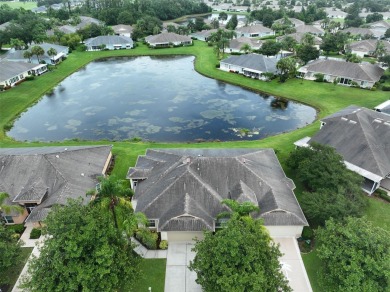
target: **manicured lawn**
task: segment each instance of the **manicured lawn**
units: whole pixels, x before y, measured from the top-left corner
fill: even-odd
[[[20,261],[15,263],[15,265],[10,268],[7,272],[0,274],[0,278],[3,279],[7,279],[7,280],[10,284],[2,286],[0,284],[0,290],[1,288],[3,292],[10,292],[15,284],[24,266],[32,252],[33,248],[27,247],[29,248],[22,248],[20,259]]]
[[[17,8],[23,8],[27,10],[31,10],[33,8],[37,7],[37,2],[19,2],[4,1],[0,1],[0,5],[6,4],[12,8],[14,9]]]
[[[164,292],[165,279],[166,259],[144,259],[141,265],[141,273],[143,276],[137,284],[132,291],[140,292],[143,291],[147,292],[149,287],[151,287],[153,292]],[[126,292],[130,290],[125,288],[121,291]]]
[[[313,251],[307,254],[302,254],[303,261],[313,290],[313,292],[320,292],[322,291],[318,283],[318,276],[317,272],[319,268],[320,262],[320,261],[316,253],[316,251]]]
[[[384,229],[390,232],[390,203],[384,201],[374,197],[369,197],[371,198],[367,198],[369,202],[369,206],[367,211],[365,215],[369,221],[370,221],[375,225]]]

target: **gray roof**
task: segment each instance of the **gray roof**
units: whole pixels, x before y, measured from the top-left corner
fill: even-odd
[[[97,182],[97,177],[101,176],[107,160],[111,151],[111,146],[75,146],[63,147],[42,147],[20,148],[0,148],[0,161],[1,165],[0,174],[0,192],[7,192],[10,196],[10,200],[15,203],[22,202],[30,202],[39,204],[32,212],[28,218],[28,221],[35,222],[45,214],[44,210],[56,204],[65,205],[68,198],[72,198],[85,197],[85,193],[90,189],[94,188]]]
[[[245,44],[249,44],[252,49],[259,49],[261,46],[263,42],[261,40],[257,40],[252,38],[244,37],[240,37],[235,39],[230,40],[228,48],[240,50],[243,45]]]
[[[376,82],[380,79],[384,72],[384,69],[380,68],[379,66],[367,63],[357,63],[326,59],[320,59],[309,63],[300,69],[307,69],[308,72],[312,72],[332,75],[352,79],[372,82]]]
[[[242,202],[251,201],[260,207],[260,212],[255,214],[255,218],[263,218],[265,225],[281,226],[290,225],[297,226],[308,225],[293,192],[295,186],[293,182],[286,177],[273,150],[269,149],[148,149],[145,156],[139,156],[135,168],[130,168],[127,177],[131,179],[139,179],[139,171],[144,168],[148,178],[139,182],[135,190],[136,211],[143,212],[149,219],[158,219],[158,231],[188,231],[215,230],[214,224],[216,216],[223,211],[228,211],[227,207],[221,204],[221,200],[230,198]]]
[[[370,52],[374,52],[376,48],[378,41],[379,40],[373,39],[366,39],[368,40],[363,40],[350,43],[349,46],[350,49],[355,51]],[[386,41],[381,41],[385,47],[387,52],[390,52],[390,42]]]
[[[164,44],[168,43],[185,42],[191,42],[191,38],[189,36],[185,36],[174,33],[171,33],[165,32],[155,35],[151,35],[146,37],[145,40],[147,42],[150,44]]]
[[[288,18],[288,19],[295,27],[303,25],[305,25],[305,22],[295,18]],[[283,25],[284,21],[284,18],[280,18],[280,19],[274,21],[274,23],[282,23]]]
[[[258,25],[253,25],[241,27],[235,30],[241,33],[250,33],[267,32],[272,32],[272,30],[260,24],[256,24]]]
[[[324,30],[313,26],[311,25],[301,25],[296,27],[296,32],[301,33],[306,33],[319,34],[323,34],[324,32]]]
[[[301,43],[302,40],[305,35],[305,33],[301,32],[295,32],[297,33],[288,34],[283,36],[277,37],[278,42],[279,41],[282,41],[285,37],[289,36],[296,40],[299,43]],[[314,37],[314,41],[315,45],[319,45],[322,44],[322,40],[321,38],[317,36],[312,36]]]
[[[131,34],[133,30],[133,27],[130,25],[119,24],[117,25],[112,26],[112,28],[116,34],[129,33]]]
[[[277,61],[277,59],[275,58],[266,57],[266,56],[258,54],[244,54],[246,55],[232,56],[228,57],[228,58],[221,61],[221,63],[224,63],[239,66],[250,69],[263,72],[269,72],[276,73],[277,71],[276,67]]]
[[[355,106],[350,106],[322,120],[325,124],[317,134],[311,139],[309,143],[313,141],[334,147],[338,153],[342,155],[344,160],[381,177],[384,177],[390,173],[390,116],[366,108]]]
[[[49,56],[47,53],[50,48],[56,49],[57,55],[61,53],[61,52],[66,53],[68,52],[68,47],[60,45],[48,43],[34,44],[34,43],[30,45],[31,49],[34,46],[38,46],[42,47],[44,51],[44,55],[41,57],[50,59],[54,57],[53,56]],[[11,60],[26,60],[27,63],[27,59],[23,56],[25,51],[32,51],[30,50],[19,50],[11,49],[5,54],[4,59]]]
[[[12,62],[4,60],[0,61],[0,81],[4,81],[30,70],[40,65],[34,64],[23,62]]]
[[[131,38],[124,36],[112,35],[109,35],[105,36],[100,36],[92,38],[85,40],[85,45],[90,46],[99,46],[104,44],[105,45],[129,45],[127,44],[133,45],[133,41]]]
[[[360,36],[369,35],[374,35],[374,33],[371,29],[367,28],[358,28],[353,27],[342,30],[341,32],[348,33],[349,33],[353,35],[362,35]]]

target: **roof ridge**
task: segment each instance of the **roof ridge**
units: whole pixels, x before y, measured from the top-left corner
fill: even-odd
[[[284,209],[278,208],[280,209],[276,209],[265,212],[259,216],[262,216],[266,214],[269,214],[274,213],[279,211],[283,211],[284,212],[292,215],[296,218],[301,222],[304,224],[307,224],[307,222],[305,222],[298,216],[294,213]]]

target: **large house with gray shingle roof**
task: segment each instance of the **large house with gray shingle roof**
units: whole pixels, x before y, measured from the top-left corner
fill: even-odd
[[[4,60],[0,60],[0,90],[10,88],[25,80],[27,76],[40,75],[47,71],[47,64],[34,64],[23,62],[12,62]]]
[[[272,30],[260,24],[256,24],[258,25],[252,25],[241,27],[236,29],[237,36],[239,37],[241,37],[239,36],[252,38],[257,37],[261,37],[275,35],[275,32]]]
[[[244,46],[243,45],[247,44],[250,46],[251,50],[259,50],[261,47],[263,42],[260,40],[255,39],[246,37],[238,37],[240,38],[236,38],[229,41],[229,45],[227,46],[226,51],[231,53],[234,52],[238,53],[240,52],[244,52],[240,49]]]
[[[6,204],[17,204],[25,208],[25,212],[21,215],[16,213],[6,214],[1,214],[8,224],[28,222],[33,223],[43,221],[53,205],[62,205],[66,204],[69,198],[76,199],[80,197],[84,198],[87,191],[96,187],[98,182],[97,177],[105,175],[111,161],[111,146],[73,146],[69,147],[59,146],[57,147],[6,148],[0,148],[0,192],[5,192],[9,194],[9,198]],[[84,203],[89,202],[85,198]]]
[[[338,78],[338,84],[349,86],[353,85],[354,81],[359,87],[366,88],[372,88],[374,85],[381,77],[384,73],[384,69],[376,65],[368,63],[358,63],[348,62],[341,60],[319,59],[320,60],[315,60],[297,70],[299,71],[301,77],[308,80],[316,80],[316,74],[323,74],[326,81],[333,82],[335,78]]]
[[[88,39],[84,41],[85,46],[87,47],[87,51],[96,51],[104,49],[112,50],[123,49],[132,49],[134,45],[132,39],[128,37],[119,35],[109,35],[105,36],[100,36]]]
[[[43,61],[47,64],[57,64],[66,59],[69,53],[69,47],[56,44],[46,43],[42,43],[40,44],[32,44],[31,47],[35,46],[40,46],[44,51],[44,55],[38,57],[34,55],[34,56],[27,60],[24,56],[25,51],[32,51],[30,50],[16,50],[13,48],[8,51],[3,57],[9,61],[21,61],[33,63],[38,64]],[[51,56],[47,53],[51,48],[55,49],[57,55]]]
[[[340,111],[321,120],[321,128],[312,138],[307,137],[296,142],[295,146],[309,146],[311,142],[315,142],[333,147],[339,154],[343,156],[347,168],[361,175],[364,179],[363,190],[371,195],[379,186],[390,190],[390,116],[376,111],[365,108],[352,105]]]
[[[159,34],[147,36],[144,41],[151,47],[167,47],[174,46],[187,45],[191,45],[192,43],[192,39],[188,36],[181,35],[174,33],[172,33],[164,32]]]
[[[369,56],[373,56],[377,47],[377,42],[378,44],[379,40],[375,39],[366,39],[368,40],[364,40],[353,42],[345,46],[346,50],[352,52],[350,53],[355,54],[360,57]],[[381,42],[386,50],[386,54],[390,54],[390,42],[386,41],[379,41]]]
[[[260,207],[260,211],[254,214],[254,218],[262,218],[271,235],[276,236],[296,237],[300,235],[303,227],[308,224],[293,191],[295,187],[293,181],[286,177],[276,156],[272,149],[148,149],[145,155],[139,156],[135,167],[131,167],[127,175],[135,192],[132,203],[136,212],[143,212],[151,221],[152,226],[161,234],[161,238],[170,241],[191,240],[195,237],[202,238],[204,230],[214,231],[220,225],[216,215],[230,210],[220,202],[224,199],[231,199],[241,202],[251,202]]]
[[[264,73],[272,73],[276,75],[277,71],[276,65],[278,60],[273,57],[268,57],[263,55],[257,54],[244,54],[246,55],[231,56],[224,60],[220,61],[220,69],[224,71],[237,73],[245,75],[245,76],[257,79],[265,80],[268,78],[264,76]]]

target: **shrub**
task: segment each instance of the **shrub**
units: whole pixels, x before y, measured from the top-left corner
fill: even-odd
[[[41,229],[35,228],[34,227],[31,231],[30,235],[30,239],[38,239],[41,235]]]
[[[215,66],[216,68],[220,68],[220,64],[216,64]]]
[[[382,88],[383,91],[390,91],[390,85],[383,85]]]
[[[374,91],[376,91],[378,89],[374,86],[369,90]]]
[[[15,224],[13,225],[8,225],[7,228],[14,231],[16,233],[20,235],[24,232],[25,228],[23,224]]]
[[[359,88],[360,87],[358,83],[354,81],[351,81],[350,84],[351,87]]]
[[[316,77],[315,82],[324,82],[324,74],[319,73],[315,73],[317,74],[314,74],[315,79]]]
[[[389,202],[390,202],[390,197],[387,193],[386,191],[379,189],[378,188],[375,192],[375,194],[376,196],[381,198]]]
[[[314,234],[313,230],[309,227],[308,226],[304,226],[301,237],[306,240],[307,239],[312,239],[314,238]]]
[[[163,240],[160,242],[160,246],[159,244],[160,249],[165,250],[168,248],[168,242],[166,240]]]
[[[33,75],[29,75],[31,76],[28,76],[24,79],[27,81],[31,81],[35,79],[35,76]]]
[[[157,233],[151,231],[147,228],[141,228],[143,229],[139,229],[136,233],[136,237],[143,245],[149,249],[157,249],[157,241],[158,237]]]

